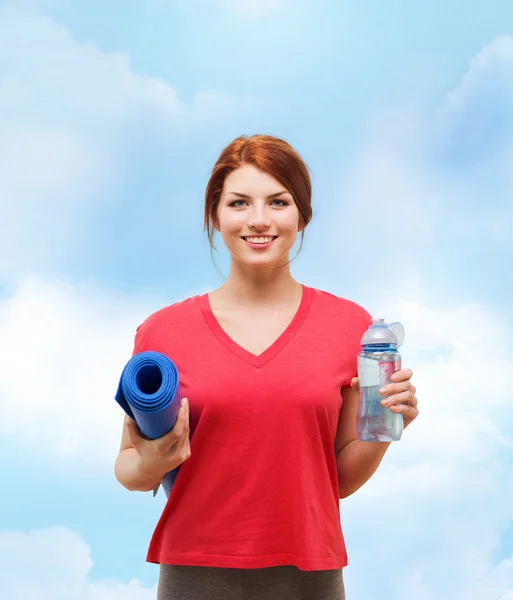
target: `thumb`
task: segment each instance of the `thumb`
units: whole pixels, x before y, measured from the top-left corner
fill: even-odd
[[[136,422],[132,418],[128,417],[126,425],[127,425],[127,429],[129,440],[133,447],[137,448],[141,439],[141,434],[138,426]]]
[[[168,444],[170,448],[174,445],[187,433],[189,424],[189,416],[186,402],[186,399],[183,399],[181,408],[179,410],[177,418],[171,430],[164,435],[161,439],[164,444]]]
[[[351,382],[351,388],[357,391],[359,390],[359,381],[358,377],[354,377]]]

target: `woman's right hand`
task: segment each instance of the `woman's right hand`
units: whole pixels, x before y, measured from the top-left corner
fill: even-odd
[[[188,400],[184,398],[181,405],[175,425],[167,434],[154,440],[149,440],[142,436],[136,422],[128,417],[127,422],[127,430],[130,442],[139,455],[141,472],[151,478],[160,479],[168,472],[176,468],[191,457],[190,441],[189,408]]]

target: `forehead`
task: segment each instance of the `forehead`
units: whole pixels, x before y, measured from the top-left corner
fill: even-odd
[[[224,193],[235,192],[243,193],[248,195],[261,193],[268,195],[281,190],[285,190],[284,186],[277,181],[273,176],[266,172],[262,171],[251,165],[245,165],[235,170],[228,175],[225,180],[223,189]]]

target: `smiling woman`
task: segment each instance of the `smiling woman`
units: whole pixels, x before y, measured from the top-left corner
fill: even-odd
[[[356,415],[358,400],[356,372],[361,336],[372,321],[368,312],[353,302],[301,284],[291,276],[289,253],[312,217],[309,171],[297,152],[283,140],[262,135],[237,138],[222,151],[207,186],[205,198],[205,226],[212,245],[214,233],[219,232],[231,256],[230,275],[218,289],[168,306],[150,316],[137,330],[134,353],[151,350],[165,353],[178,367],[183,404],[176,426],[163,439],[151,441],[140,438],[133,423],[125,423],[115,475],[129,490],[153,490],[166,472],[181,466],[151,541],[147,561],[160,564],[158,600],[228,600],[276,598],[283,600],[344,600],[343,568],[348,564],[338,501],[360,488],[377,469],[389,443],[366,444],[357,440]],[[392,385],[386,387],[394,410],[406,416],[405,426],[416,417],[416,401],[410,382],[411,370],[395,373]]]
[[[223,191],[217,204],[217,210],[212,218],[215,229],[221,233],[224,243],[232,255],[232,259],[250,266],[264,265],[270,267],[274,266],[279,267],[288,262],[288,255],[296,239],[298,231],[304,230],[299,211],[291,193],[286,190],[272,191],[281,186],[272,176],[246,163],[232,172],[226,178]],[[233,190],[247,190],[245,193]]]
[[[227,206],[242,210],[246,207],[252,210],[251,220],[260,219],[260,228],[257,233],[272,235],[266,226],[273,212],[264,210],[266,204],[275,209],[292,208],[286,211],[286,217],[279,217],[282,222],[292,218],[291,213],[296,213],[294,240],[299,230],[302,243],[305,228],[312,218],[311,198],[312,194],[311,182],[307,166],[297,152],[285,141],[267,135],[255,135],[250,138],[243,136],[239,137],[223,150],[214,168],[206,190],[205,207],[205,225],[211,245],[216,228],[223,233],[223,225],[230,223],[222,218],[228,211],[222,209]],[[239,223],[248,218],[247,213],[239,218]]]

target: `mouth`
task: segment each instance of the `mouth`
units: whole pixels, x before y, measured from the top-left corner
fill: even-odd
[[[251,248],[261,249],[269,247],[275,240],[279,236],[240,236]]]

